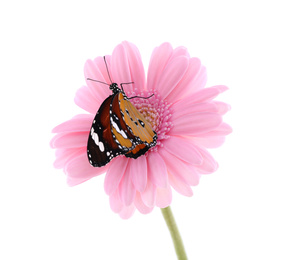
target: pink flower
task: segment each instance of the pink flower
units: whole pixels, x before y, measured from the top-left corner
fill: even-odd
[[[184,196],[192,196],[191,186],[197,185],[201,174],[208,174],[216,171],[218,165],[206,148],[216,148],[224,142],[225,136],[231,132],[231,127],[222,121],[222,115],[230,109],[229,105],[213,99],[219,94],[227,90],[226,86],[219,85],[204,89],[206,82],[206,70],[198,58],[190,57],[185,47],[172,48],[169,43],[165,43],[154,49],[150,62],[146,81],[145,74],[139,51],[136,46],[128,42],[123,42],[114,49],[111,56],[106,57],[112,81],[117,83],[134,82],[134,84],[124,86],[127,96],[148,96],[154,92],[154,97],[147,99],[136,98],[131,100],[134,105],[148,120],[158,135],[157,145],[149,150],[146,154],[136,159],[119,156],[103,167],[92,167],[88,161],[86,149],[90,128],[96,113],[103,101],[112,93],[106,85],[86,80],[87,85],[80,88],[76,94],[75,99],[76,104],[90,113],[76,116],[52,129],[56,134],[51,142],[51,146],[56,149],[56,159],[54,164],[55,168],[63,168],[70,186],[79,184],[95,176],[106,173],[104,185],[105,191],[109,196],[111,209],[123,218],[129,218],[137,208],[143,214],[151,212],[155,206],[162,208],[169,206],[172,200],[172,188]],[[85,65],[85,78],[89,78],[110,83],[103,58],[98,56],[95,60],[88,60]]]

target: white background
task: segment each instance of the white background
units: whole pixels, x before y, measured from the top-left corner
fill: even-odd
[[[153,48],[168,40],[175,47],[182,45],[187,47],[191,55],[199,57],[208,70],[208,85],[225,84],[231,89],[218,98],[223,101],[230,103],[233,109],[224,119],[235,129],[222,148],[211,151],[221,166],[216,173],[202,177],[199,186],[194,187],[194,196],[188,199],[174,192],[172,206],[190,260],[282,259],[282,248],[281,201],[282,197],[281,144],[281,104],[282,72],[281,10],[280,1],[152,1],[1,1],[0,8],[1,45],[0,52],[1,121],[0,238],[0,259],[84,259],[176,259],[170,236],[158,208],[147,216],[136,212],[130,220],[122,220],[110,210],[108,198],[103,189],[104,174],[72,189],[66,186],[64,172],[53,169],[54,152],[49,146],[52,127],[83,111],[74,104],[73,100],[76,90],[84,84],[83,67],[86,59],[110,53],[123,39],[137,44],[146,68]]]

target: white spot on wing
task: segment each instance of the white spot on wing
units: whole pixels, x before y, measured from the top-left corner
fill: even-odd
[[[101,142],[99,142],[99,148],[101,152],[104,152],[105,148],[104,150],[104,144]]]
[[[99,146],[99,138],[97,133],[93,132],[92,137],[92,138],[97,146],[98,144]]]
[[[123,136],[123,138],[127,139],[127,136],[125,132],[121,129],[120,130],[118,126],[113,120],[111,116],[110,120],[111,118],[111,122],[113,126],[116,130],[117,132]]]

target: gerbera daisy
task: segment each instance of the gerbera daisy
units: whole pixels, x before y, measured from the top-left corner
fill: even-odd
[[[95,176],[106,173],[104,185],[105,191],[109,196],[111,209],[123,218],[129,218],[137,208],[140,212],[145,214],[151,212],[155,206],[162,208],[169,206],[172,200],[172,188],[185,196],[192,196],[191,186],[198,185],[200,175],[214,172],[219,166],[206,149],[220,146],[231,129],[227,124],[222,121],[222,115],[229,110],[229,105],[213,99],[219,94],[227,90],[227,86],[219,85],[204,89],[206,82],[206,70],[198,58],[190,57],[185,47],[174,48],[168,43],[162,44],[153,51],[149,66],[146,80],[145,73],[140,54],[136,46],[128,42],[123,42],[114,49],[112,56],[106,56],[108,72],[103,57],[98,57],[93,60],[88,60],[85,65],[85,78],[93,79],[110,84],[108,70],[113,82],[118,84],[126,82],[134,82],[123,87],[128,97],[136,96],[147,97],[154,94],[150,99],[135,98],[130,100],[151,125],[158,137],[157,144],[137,159],[128,158],[122,155],[115,158],[103,167],[92,167],[87,158],[87,142],[91,125],[97,111],[104,100],[112,93],[106,85],[86,79],[86,86],[81,87],[77,92],[75,98],[75,103],[90,114],[78,115],[54,128],[55,135],[51,142],[51,146],[56,149],[56,159],[54,164],[55,168],[63,168],[70,186],[79,184]]]

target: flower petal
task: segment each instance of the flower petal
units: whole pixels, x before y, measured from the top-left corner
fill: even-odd
[[[218,164],[214,159],[210,153],[205,149],[204,148],[200,149],[199,147],[199,152],[200,152],[203,158],[203,163],[201,165],[197,166],[198,169],[196,170],[202,174],[207,174],[215,172],[218,168]]]
[[[61,148],[63,149],[57,149],[55,155],[56,153],[56,158],[53,165],[54,165],[55,168],[60,169],[64,168],[65,165],[70,159],[74,155],[80,152],[82,153],[82,149],[85,151],[84,148],[66,148],[68,149]]]
[[[184,116],[177,118],[172,117],[173,126],[170,132],[171,135],[190,135],[201,134],[206,133],[213,130],[219,126],[222,122],[222,117],[219,115],[214,113],[204,112],[202,113],[197,113]]]
[[[231,106],[230,105],[223,102],[217,101],[212,102],[216,105],[217,109],[219,114],[223,115],[228,112],[231,108]]]
[[[137,88],[140,92],[144,90],[145,86],[145,73],[140,53],[137,47],[133,44],[129,42],[125,41],[122,44],[126,50],[128,61],[129,66],[132,79],[134,88],[135,89]]]
[[[107,166],[98,168],[99,167],[93,167],[89,164],[88,159],[86,153],[86,149],[85,147],[85,151],[71,160],[67,163],[64,169],[67,175],[68,180],[67,181],[70,186],[73,186],[90,179],[91,178],[97,176],[106,172],[108,167]]]
[[[170,94],[167,98],[168,102],[174,102],[177,100],[182,99],[188,95],[203,88],[205,86],[207,79],[206,73],[206,69],[203,65],[202,67],[200,60],[194,57],[189,59],[189,63],[188,68],[186,72],[177,86]]]
[[[172,187],[179,193],[185,196],[191,197],[193,194],[193,192],[191,188],[188,184],[186,184],[180,179],[176,176],[172,174],[169,173],[168,175],[169,181]]]
[[[70,132],[89,132],[93,119],[93,115],[89,115],[81,114],[83,115],[78,115],[75,117],[69,120],[64,122],[57,126],[52,130],[53,133]]]
[[[162,208],[168,207],[171,203],[172,199],[172,192],[170,186],[166,187],[168,188],[157,188],[156,201],[156,206]]]
[[[126,170],[126,168],[128,163],[128,159],[122,156],[116,157],[118,158],[113,159],[109,165],[109,168],[106,174],[104,183],[104,187],[106,194],[111,195],[117,188]]]
[[[232,133],[232,129],[229,125],[224,122],[222,122],[219,126],[211,131],[209,131],[209,132],[197,135],[197,137],[202,137],[219,136],[224,136],[229,134]]]
[[[147,207],[153,207],[155,206],[156,196],[156,187],[148,178],[147,183],[147,185],[144,191],[142,193],[141,191],[141,196],[142,200]]]
[[[145,188],[147,183],[147,161],[145,156],[141,156],[135,160],[129,160],[129,169],[132,182],[136,189],[136,190],[141,192],[144,191]]]
[[[149,167],[148,168],[148,177],[152,183],[158,187],[163,187],[163,188],[167,187],[168,184],[167,173],[166,165],[161,156],[156,152],[152,152],[148,154],[147,159]]]
[[[133,204],[127,207],[123,207],[123,208],[119,214],[119,216],[123,219],[127,219],[131,217],[134,213],[136,208],[135,207]]]
[[[132,204],[133,203],[136,192],[136,191],[130,177],[130,173],[128,169],[126,169],[122,179],[120,182],[119,188],[119,192],[120,198],[122,202],[125,206],[128,206]]]
[[[74,100],[74,101],[79,107],[92,114],[95,115],[99,108],[102,103],[101,100],[99,100],[94,96],[93,95],[89,88],[90,87],[84,86],[77,90]]]
[[[218,85],[212,87],[201,89],[198,91],[188,96],[180,101],[181,102],[188,104],[196,103],[200,103],[209,101],[213,99],[221,93],[222,93],[227,90],[229,88],[223,85]]]
[[[68,148],[83,147],[87,145],[88,135],[89,137],[89,131],[87,132],[81,132],[61,133],[54,136],[50,143],[51,147],[54,148]]]
[[[121,212],[124,206],[123,205],[121,201],[119,195],[119,193],[118,188],[116,191],[112,193],[109,197],[110,206],[112,210],[116,213],[117,213]]]
[[[197,147],[191,143],[192,142],[184,138],[176,137],[172,136],[168,139],[163,141],[164,148],[170,153],[174,155],[180,159],[189,163],[193,165],[197,165],[201,164],[203,159],[200,153],[198,152]]]
[[[148,70],[147,82],[147,86],[148,90],[154,90],[157,82],[163,70],[171,56],[173,52],[173,50],[172,46],[168,43],[163,43],[163,44],[156,48],[154,50],[152,54]]]
[[[186,47],[182,46],[180,46],[174,49],[172,54],[170,58],[171,59],[173,59],[180,56],[187,56],[185,57],[190,58],[190,56]]]
[[[139,192],[137,192],[135,197],[134,204],[139,212],[143,214],[147,214],[151,212],[154,208],[155,207],[149,207],[145,205],[143,201]]]
[[[114,50],[111,57],[111,65],[112,77],[113,75],[112,81],[118,84],[125,83],[133,82],[133,80],[131,76],[130,67],[129,65],[127,53],[125,47],[121,44],[119,44]],[[127,85],[127,91],[133,91],[133,87],[132,84],[128,84],[130,85]]]
[[[162,72],[158,81],[157,81],[155,89],[158,90],[159,93],[162,97],[164,99],[172,92],[185,73],[188,67],[189,62],[188,58],[184,56],[180,56],[171,60],[166,66]]]
[[[194,169],[195,166],[193,167],[179,159],[165,150],[166,149],[160,149],[159,153],[161,155],[165,162],[169,173],[174,175],[175,176],[176,176],[185,183],[185,184],[194,186],[198,184],[199,182],[199,176],[195,170]]]
[[[86,82],[90,92],[91,92],[92,96],[94,96],[98,103],[102,103],[105,99],[107,97],[111,94],[111,92],[108,87],[103,84],[98,82],[92,81],[93,80],[96,80],[110,84],[110,80],[107,74],[105,61],[104,61],[103,57],[98,57],[93,60],[87,60],[85,64],[84,71]],[[92,80],[87,80],[87,78],[93,79]],[[109,64],[107,64],[108,66],[109,68]]]
[[[183,82],[183,84],[187,84],[186,87],[188,90],[189,94],[191,94],[204,88],[206,84],[207,80],[207,76],[206,67],[202,65],[200,60],[197,58],[191,58],[190,66],[189,67],[187,71],[187,75],[189,72],[189,76],[188,74],[186,79],[185,77],[186,82]]]
[[[171,109],[173,113],[173,117],[174,119],[191,114],[199,113],[201,112],[205,112],[218,113],[218,107],[212,102],[197,103],[193,104],[188,104],[188,105],[182,102],[178,102],[178,103],[172,105],[171,108]]]
[[[189,138],[194,144],[202,146],[206,148],[216,148],[220,146],[224,143],[225,139],[225,136],[206,136],[200,137],[197,136]]]

